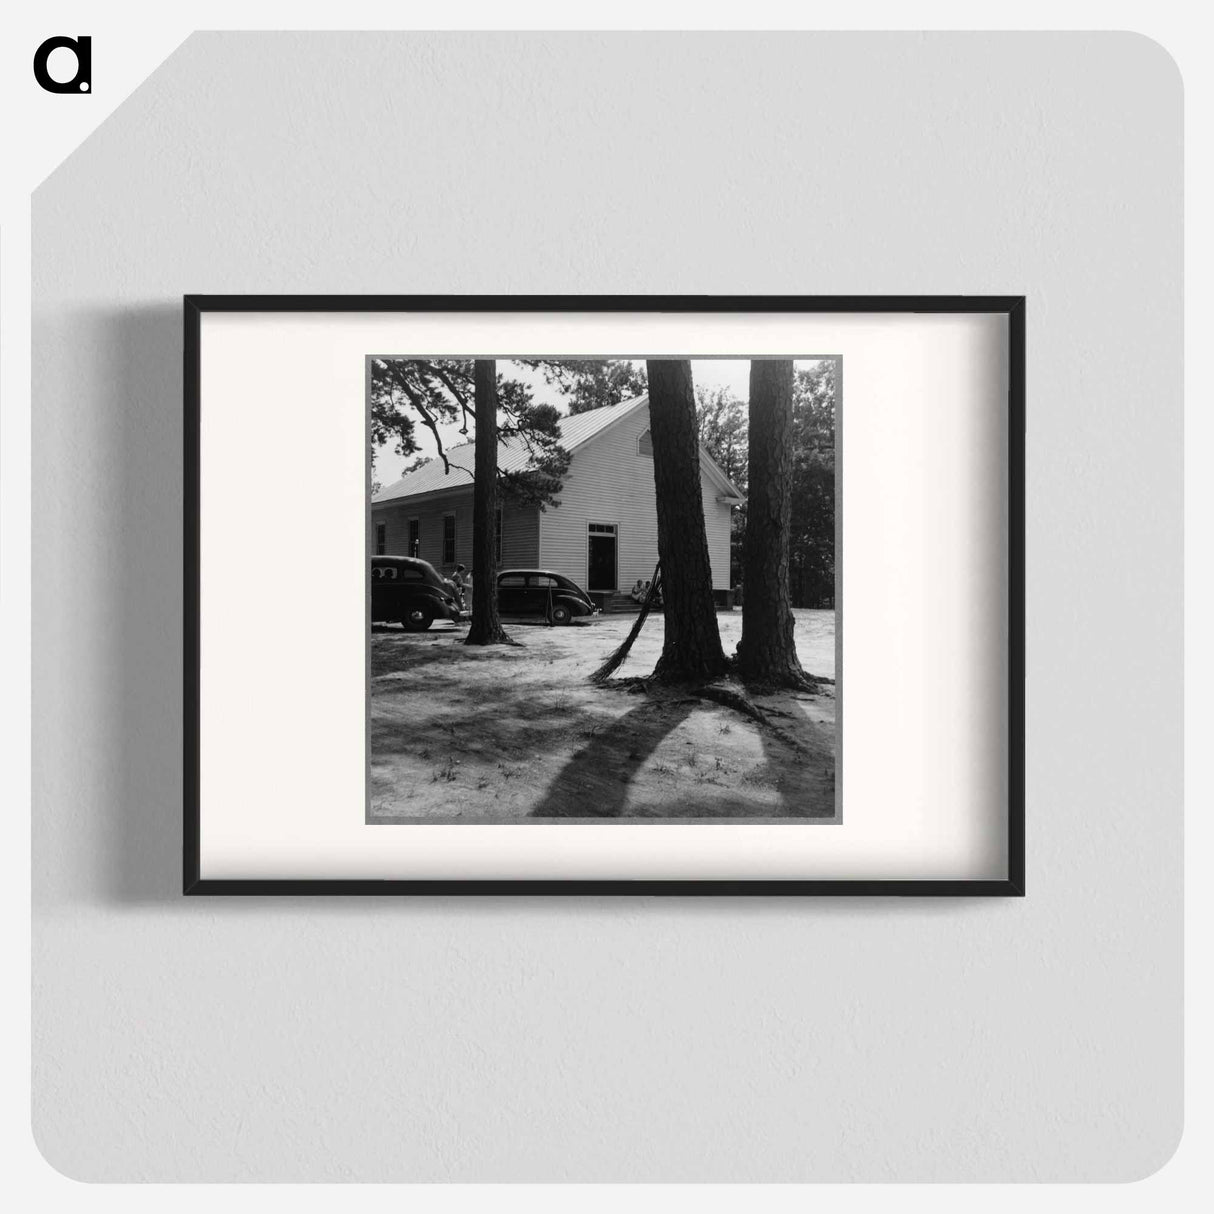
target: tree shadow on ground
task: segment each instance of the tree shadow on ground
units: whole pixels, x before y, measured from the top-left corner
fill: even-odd
[[[455,628],[414,633],[389,627],[385,629],[372,629],[376,636],[371,653],[371,676],[373,680],[387,674],[407,672],[435,663],[451,664],[462,661],[504,661],[521,660],[520,648],[508,646],[465,646],[467,630]]]
[[[550,784],[539,804],[528,815],[534,818],[616,818],[623,816],[632,779],[665,738],[692,714],[699,702],[691,698],[643,702],[594,734],[570,759]]]
[[[423,634],[379,629],[371,639],[371,820],[512,821],[805,819],[833,814],[833,702],[795,703],[799,697],[760,697],[760,707],[774,713],[770,728],[680,688],[653,685],[642,693],[632,679],[604,688],[592,688],[586,676],[597,655],[586,644],[587,632],[540,625],[517,631],[525,646],[466,647],[464,630],[435,628]]]
[[[541,616],[518,617],[514,616],[501,616],[501,623],[507,630],[516,628],[521,629],[537,628],[566,630],[593,627],[595,622],[590,619],[576,617],[561,625],[548,623],[547,619]]]
[[[649,699],[599,730],[567,761],[528,816],[533,818],[560,819],[634,818],[638,820],[792,818],[828,818],[834,815],[834,773],[833,732],[796,711],[792,697],[765,696],[766,706],[794,719],[790,727],[781,722],[780,732],[763,727],[755,727],[764,752],[764,765],[749,776],[749,784],[768,786],[778,799],[775,806],[760,808],[705,776],[703,786],[684,790],[659,808],[627,806],[634,779],[662,742],[695,712],[713,711],[710,705],[695,696]]]
[[[414,717],[409,713],[410,697],[402,697],[401,715],[382,715],[372,721],[372,761],[386,760],[395,755],[412,755],[431,742],[446,746],[457,757],[481,756],[506,762],[522,762],[529,755],[561,746],[572,735],[590,731],[586,721],[571,713],[568,705],[560,701],[545,703],[527,702],[525,697],[503,693],[496,703],[492,721],[482,721],[470,716],[463,704],[423,709]]]
[[[782,732],[791,734],[795,740],[795,747],[775,733],[762,729],[759,734],[766,761],[765,776],[779,794],[784,814],[790,817],[830,818],[835,815],[835,790],[836,766],[833,723],[829,727],[815,720],[797,706],[807,699],[798,693],[781,692],[754,697],[756,705],[768,713],[777,712],[781,718],[790,718],[794,724],[788,725],[781,719]]]
[[[465,624],[443,620],[434,622],[427,630],[411,631],[398,623],[384,622],[373,622],[370,627],[371,632],[377,635],[384,634],[423,640],[434,638],[452,638],[461,639],[467,635],[467,629]]]

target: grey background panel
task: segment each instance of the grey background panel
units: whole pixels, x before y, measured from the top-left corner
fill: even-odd
[[[1181,79],[1160,47],[1134,35],[206,35],[194,36],[34,194],[34,1133],[48,1160],[73,1177],[110,1180],[1129,1180],[1152,1172],[1175,1149],[1181,1125]],[[1021,901],[360,900],[184,901],[178,896],[181,792],[180,295],[184,292],[1019,293],[1028,294],[1028,897]]]

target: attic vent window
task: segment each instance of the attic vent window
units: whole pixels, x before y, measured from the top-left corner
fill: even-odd
[[[651,432],[648,428],[637,440],[637,450],[638,456],[653,458],[653,448]]]

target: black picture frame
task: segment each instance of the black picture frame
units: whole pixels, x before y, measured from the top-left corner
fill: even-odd
[[[1025,895],[1025,520],[1026,300],[1024,296],[724,296],[212,295],[184,295],[184,671],[183,894],[191,896],[607,895],[708,896],[1020,897]],[[205,312],[432,312],[919,313],[980,313],[1004,315],[1008,326],[1008,599],[1007,874],[1000,880],[612,880],[203,879],[200,874],[200,458],[201,318]]]

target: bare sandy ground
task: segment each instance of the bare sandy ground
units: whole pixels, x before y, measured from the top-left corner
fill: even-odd
[[[594,688],[587,677],[625,636],[635,617],[620,614],[566,627],[508,621],[507,629],[522,646],[478,648],[462,645],[467,628],[437,623],[428,633],[410,634],[395,626],[374,627],[371,640],[371,791],[368,822],[500,822],[563,819],[625,819],[831,818],[834,814],[835,746],[835,690],[755,698],[779,728],[767,730],[737,711],[677,692]],[[814,674],[834,678],[834,612],[797,610],[797,645],[804,668]],[[663,618],[652,614],[617,678],[649,674],[662,647]],[[741,632],[740,611],[718,615],[726,652],[733,652]]]

